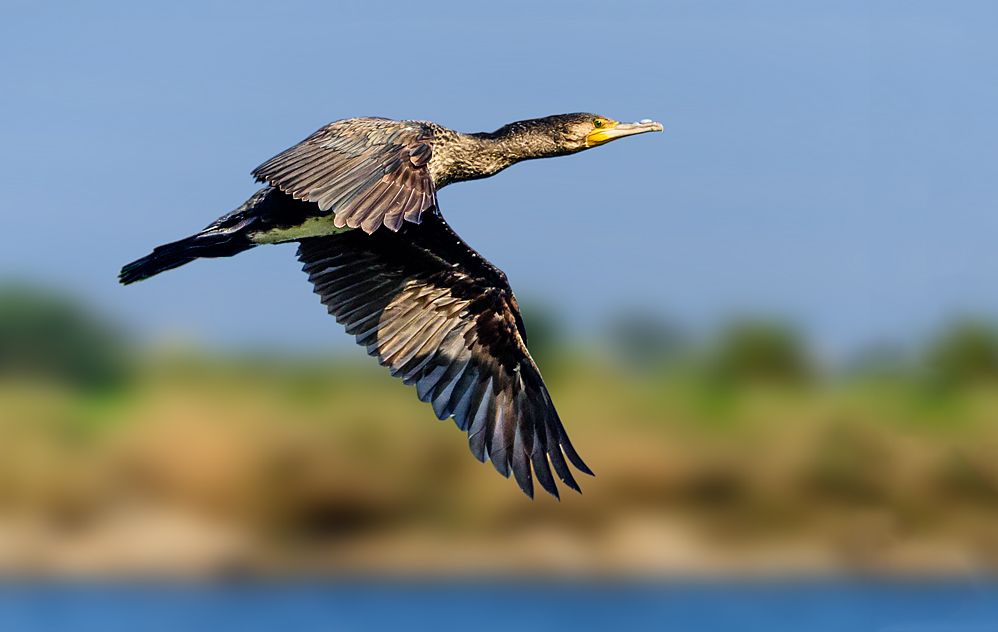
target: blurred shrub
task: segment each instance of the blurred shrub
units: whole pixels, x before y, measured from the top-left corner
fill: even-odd
[[[543,372],[550,367],[559,348],[565,344],[564,324],[556,312],[542,301],[528,299],[524,301],[518,299],[521,315],[527,335],[530,354]]]
[[[804,341],[795,330],[781,323],[758,320],[744,320],[732,324],[722,333],[714,350],[709,356],[708,363],[711,375],[725,382],[742,383],[762,382],[784,384],[800,384],[810,381],[815,374]]]
[[[927,364],[933,378],[945,386],[957,386],[977,384],[987,382],[998,383],[998,332],[993,325],[984,321],[967,319],[951,323],[930,343],[927,355]]]
[[[50,290],[38,290],[23,285],[8,284],[0,286],[0,376],[50,379],[85,388],[99,388],[113,385],[121,381],[127,373],[125,341],[115,327],[64,295]]]
[[[866,420],[854,419],[836,419],[811,447],[812,452],[806,460],[805,472],[802,477],[805,490],[814,495],[814,500],[825,501],[831,500],[855,504],[882,504],[888,496],[885,470],[890,463],[890,451],[883,438]]]
[[[903,346],[892,342],[880,341],[868,345],[862,348],[850,358],[845,367],[845,373],[850,377],[862,380],[871,380],[878,381],[886,379],[898,380],[910,376],[913,368],[910,355]]]
[[[670,322],[651,312],[634,310],[622,313],[611,319],[607,327],[608,337],[613,353],[627,365],[636,369],[646,370],[667,364],[678,359],[688,348],[687,339],[682,330]]]

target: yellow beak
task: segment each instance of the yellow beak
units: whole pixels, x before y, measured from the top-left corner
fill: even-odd
[[[617,123],[609,127],[594,130],[588,134],[586,139],[587,147],[597,146],[622,137],[654,131],[663,131],[663,126],[659,123],[651,121],[644,121],[637,123]]]

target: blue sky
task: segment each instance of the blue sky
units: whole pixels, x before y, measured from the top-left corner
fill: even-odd
[[[28,2],[5,5],[0,38],[0,163],[7,185],[0,207],[0,275],[66,288],[89,299],[148,339],[178,335],[221,347],[254,344],[301,349],[349,341],[313,296],[289,245],[256,249],[229,260],[204,260],[125,289],[116,284],[117,269],[157,245],[192,233],[238,205],[256,189],[248,171],[331,120],[366,115],[432,120],[464,132],[493,130],[510,121],[572,111],[593,111],[620,120],[652,118],[665,124],[665,133],[640,136],[571,157],[520,164],[491,179],[449,187],[438,196],[444,216],[469,243],[506,272],[520,298],[550,306],[582,333],[622,310],[644,307],[701,329],[740,313],[777,315],[795,321],[826,349],[844,351],[883,339],[902,341],[924,333],[954,313],[998,314],[998,177],[998,81],[998,4],[989,1],[797,2],[691,0],[649,2],[372,3],[296,2]]]

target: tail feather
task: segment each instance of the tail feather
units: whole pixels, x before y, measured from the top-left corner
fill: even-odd
[[[119,282],[126,285],[148,278],[164,271],[178,267],[196,259],[197,255],[189,254],[193,248],[190,244],[194,241],[196,237],[191,237],[183,240],[155,248],[151,254],[123,266],[119,274]]]
[[[253,247],[255,245],[242,233],[224,234],[206,232],[171,243],[157,247],[148,255],[122,267],[118,280],[125,285],[146,279],[160,273],[183,265],[199,258],[228,257]]]
[[[127,285],[183,265],[199,258],[228,257],[258,245],[250,236],[272,228],[287,228],[300,225],[318,212],[317,205],[294,199],[274,187],[267,186],[258,191],[236,210],[220,218],[196,235],[155,248],[152,253],[123,267],[119,275],[120,283]]]

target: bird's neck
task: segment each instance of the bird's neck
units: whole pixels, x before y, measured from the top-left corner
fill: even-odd
[[[446,151],[435,151],[434,160],[437,164],[431,166],[437,188],[456,182],[485,178],[493,175],[520,161],[563,155],[573,152],[563,150],[548,136],[529,132],[513,123],[491,133],[457,134],[452,139],[448,139]],[[438,154],[442,158],[437,161]]]

